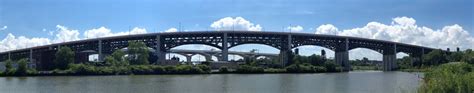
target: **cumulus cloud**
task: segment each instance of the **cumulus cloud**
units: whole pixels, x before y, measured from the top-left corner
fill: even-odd
[[[109,28],[103,27],[95,28],[88,30],[87,29],[84,33],[84,38],[80,38],[79,36],[80,36],[79,30],[74,30],[62,25],[56,25],[56,30],[54,31],[49,31],[48,35],[53,35],[55,32],[55,36],[54,39],[44,38],[28,38],[24,36],[20,36],[18,37],[10,33],[1,41],[0,42],[0,52],[5,51],[25,48],[50,44],[55,43],[59,43],[64,42],[73,41],[90,38],[94,38],[112,36],[124,35],[133,34],[142,34],[147,33],[147,29],[143,28],[136,27],[129,31],[120,32],[114,33]],[[46,32],[46,29],[42,29],[43,32]]]
[[[337,28],[331,24],[326,24],[322,25],[317,28],[315,33],[318,34],[326,34],[333,35],[337,35],[338,31],[338,28]]]
[[[8,27],[9,26],[2,26],[4,27],[0,28],[0,31],[6,30]]]
[[[165,32],[177,32],[177,29],[175,28],[170,28],[164,31]]]
[[[236,17],[234,18],[230,17],[226,17],[221,19],[220,19],[212,23],[210,26],[212,28],[219,31],[226,30],[240,30],[257,31],[261,31],[262,29],[262,27],[258,24],[251,23],[251,22],[241,17]]]
[[[68,29],[67,27],[61,25],[57,25],[56,27],[58,32],[56,35],[55,41],[54,39],[53,41],[54,43],[65,42],[79,40],[79,31],[77,30]]]
[[[107,28],[102,26],[102,27],[91,29],[84,32],[85,37],[88,38],[95,38],[107,36],[113,35],[112,34],[111,30]]]
[[[304,30],[305,29],[301,26],[297,25],[298,26],[290,26],[286,28],[288,31],[295,32],[300,32]]]
[[[397,17],[393,18],[391,24],[384,24],[377,22],[369,22],[366,26],[357,28],[350,29],[340,30],[332,24],[326,24],[319,26],[316,30],[315,34],[326,34],[335,35],[350,36],[366,38],[375,39],[385,40],[411,44],[444,49],[448,48],[453,49],[457,47],[462,48],[460,49],[474,48],[474,38],[465,30],[460,26],[456,24],[443,27],[442,29],[433,29],[428,27],[416,25],[416,20],[412,18],[408,17]]]
[[[124,35],[141,34],[147,33],[147,30],[144,28],[142,28],[136,27],[129,31],[114,33],[113,33],[111,29],[107,28],[102,26],[102,27],[92,29],[88,30],[87,29],[84,33],[85,38],[93,38],[106,37],[115,36]]]
[[[1,41],[0,42],[0,51],[6,51],[11,50],[24,48],[38,46],[43,45],[50,44],[51,41],[47,38],[28,38],[24,36],[21,36],[17,37],[10,33]]]

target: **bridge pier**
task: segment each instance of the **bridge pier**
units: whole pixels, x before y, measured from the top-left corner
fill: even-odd
[[[335,60],[336,64],[337,64],[343,67],[343,71],[350,71],[351,69],[351,67],[349,61],[349,53],[348,55],[349,47],[349,39],[347,38],[345,38],[345,41],[336,48],[335,55]]]
[[[222,44],[222,51],[221,49],[222,53],[219,61],[228,61],[228,43],[227,36],[228,38],[227,33],[224,33]]]
[[[390,71],[394,70],[397,66],[396,65],[396,55],[394,54],[384,54],[383,57],[383,70],[386,71]]]
[[[102,40],[99,40],[98,43],[98,61],[101,62],[104,60],[104,56],[102,52]]]
[[[287,42],[282,44],[282,48],[280,50],[280,55],[279,53],[280,59],[280,63],[282,67],[285,67],[290,63],[292,54],[291,50],[292,40],[292,36],[291,34],[287,36]]]
[[[396,60],[397,62],[396,58],[397,48],[396,50],[397,45],[395,43],[393,46],[387,47],[389,49],[385,50],[384,49],[383,58],[383,70],[386,71],[391,71],[397,68]]]
[[[155,51],[156,53],[154,54],[156,54],[158,58],[156,63],[159,64],[163,64],[166,60],[166,53],[163,49],[162,40],[160,35],[158,35],[156,36],[156,40],[155,44],[156,42]]]
[[[343,67],[343,71],[350,71],[351,67],[349,63],[349,56],[348,51],[337,51],[339,52],[335,52],[335,60],[336,64],[337,64]]]

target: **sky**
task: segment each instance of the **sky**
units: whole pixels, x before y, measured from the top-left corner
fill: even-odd
[[[208,0],[0,0],[0,51],[5,51],[54,43],[109,36],[146,33],[194,31],[217,31],[233,29],[238,30],[261,31],[294,32],[313,34],[324,34],[359,37],[392,41],[443,49],[450,48],[454,50],[457,46],[462,49],[474,48],[474,30],[474,1],[470,0]],[[358,48],[350,51],[350,59],[358,59],[364,57],[376,60],[382,60],[382,54],[363,48]],[[271,53],[279,53],[277,49],[263,45],[243,45],[230,50],[235,51],[248,51],[256,47],[260,52]],[[321,47],[313,46],[300,47],[302,55],[320,54]],[[212,47],[200,45],[187,45],[178,47],[175,49],[199,49],[208,50]],[[334,55],[332,51],[325,49],[330,57]],[[399,57],[404,56],[402,52]]]

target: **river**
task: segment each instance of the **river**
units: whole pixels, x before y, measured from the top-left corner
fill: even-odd
[[[398,72],[364,71],[351,71],[353,72],[337,73],[298,74],[217,74],[195,75],[150,75],[96,76],[53,76],[31,77],[0,77],[0,92],[3,93],[65,93],[149,93],[235,93],[400,93],[415,92],[420,82],[419,73]]]

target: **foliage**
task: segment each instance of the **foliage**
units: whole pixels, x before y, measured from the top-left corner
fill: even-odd
[[[104,61],[105,61],[105,65],[108,66],[128,66],[129,64],[127,60],[125,60],[124,55],[125,57],[125,53],[122,51],[118,50],[118,51],[113,52],[111,55],[106,57]]]
[[[240,65],[236,70],[237,73],[263,73],[264,71],[264,69],[260,67],[253,66],[247,65]]]
[[[326,72],[326,70],[327,72],[326,67],[320,66],[314,66],[310,64],[306,63],[302,64],[294,64],[287,67],[286,66],[286,71],[292,73],[309,73],[320,72],[318,73],[322,72]]]
[[[426,73],[423,79],[424,79],[422,86],[419,88],[419,92],[424,93],[469,93],[474,91],[474,68],[472,65],[464,63],[458,62],[454,62],[456,63],[443,64]]]
[[[442,50],[438,49],[436,50],[434,50],[425,55],[424,55],[423,59],[424,65],[436,65],[444,63],[448,62],[447,61],[447,57],[446,55]]]
[[[128,50],[128,56],[131,65],[144,65],[149,64],[148,57],[149,59],[149,52],[148,48],[144,42],[133,41],[129,41]]]
[[[325,66],[327,70],[325,71],[330,72],[341,72],[342,71],[342,67],[339,65],[338,65],[331,61],[332,62],[327,62],[324,64],[324,68]]]
[[[10,74],[11,75],[15,73],[15,68],[14,70],[12,63],[13,65],[13,61],[12,60],[8,60],[6,61],[5,62],[5,70],[3,74],[8,74],[6,75]]]
[[[461,52],[452,52],[454,53],[450,53],[447,57],[447,60],[450,62],[457,62],[461,61],[461,60],[463,57],[463,53]]]
[[[282,69],[272,68],[268,68],[263,70],[265,71],[263,72],[268,73],[286,73],[287,72],[286,69]]]
[[[468,49],[463,52],[464,53],[462,58],[461,59],[462,62],[466,62],[470,64],[474,64],[474,51],[473,53],[472,49]]]
[[[412,63],[412,58],[408,56],[406,56],[401,59],[397,60],[397,64],[400,68],[401,69],[407,69],[412,67],[411,64],[412,66],[411,61]]]
[[[75,55],[71,48],[67,47],[62,47],[56,52],[55,57],[56,57],[53,63],[53,68],[62,69],[67,69],[68,65],[72,63],[74,63],[74,59]]]
[[[20,59],[18,62],[18,69],[16,71],[16,75],[24,76],[27,75],[28,66],[27,63],[27,59]]]
[[[210,73],[211,71],[211,67],[207,65],[197,65],[196,67],[202,70],[203,72],[201,73]]]
[[[229,71],[229,70],[227,66],[223,66],[219,68],[219,72],[222,73],[228,73]]]
[[[64,72],[68,74],[75,75],[117,75],[122,74],[120,75],[133,74],[145,75],[152,74],[197,74],[210,73],[210,67],[209,67],[205,65],[196,66],[188,65],[168,66],[148,65],[140,65],[120,66],[98,66],[83,64],[71,64],[68,70],[64,71],[59,70],[55,71],[60,73]],[[208,70],[203,70],[203,69],[207,69]]]

